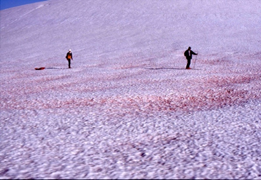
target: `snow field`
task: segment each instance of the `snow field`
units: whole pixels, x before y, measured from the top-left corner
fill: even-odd
[[[126,1],[50,0],[42,2],[1,11],[1,46],[0,61],[1,79],[0,126],[0,178],[92,178],[96,179],[111,178],[150,178],[247,179],[259,179],[261,175],[260,151],[261,127],[260,100],[261,96],[260,69],[260,8],[261,4],[259,0],[245,1],[219,0],[214,1],[200,0]],[[183,53],[188,46],[199,53],[196,63],[194,55],[190,71],[184,69],[186,64]],[[67,69],[67,63],[64,57],[70,47],[73,51],[72,69]],[[46,66],[45,70],[35,72],[34,67]]]
[[[161,113],[157,116],[148,114],[134,116],[129,114],[116,118],[105,117],[104,111],[89,111],[88,108],[66,109],[24,110],[11,112],[12,123],[6,118],[3,125],[8,124],[4,132],[12,135],[12,139],[2,141],[2,145],[6,145],[5,152],[2,156],[8,177],[39,177],[60,178],[71,177],[82,178],[86,177],[95,178],[113,177],[126,178],[173,178],[177,177],[190,178],[196,177],[201,178],[255,178],[260,172],[260,146],[258,142],[260,138],[260,114],[257,110],[261,107],[255,103],[249,103],[243,106],[233,106],[229,108],[207,111],[200,111],[189,113]],[[1,117],[10,117],[10,112],[5,112]],[[42,120],[36,122],[35,117]],[[23,165],[17,166],[21,161]],[[18,130],[17,121],[20,125]],[[11,151],[15,148],[16,152]]]

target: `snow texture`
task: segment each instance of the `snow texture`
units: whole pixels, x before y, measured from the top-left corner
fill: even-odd
[[[0,100],[0,178],[111,178],[115,179],[130,178],[152,178],[257,179],[261,178],[261,60],[261,0],[246,1],[236,0],[107,0],[50,0],[0,11],[1,15],[1,30],[0,77],[1,83]],[[183,53],[189,46],[200,55],[193,57],[191,70],[186,70],[186,60]],[[68,49],[72,49],[73,54],[72,69],[68,69],[65,57]],[[34,67],[46,67],[46,70],[36,71]]]

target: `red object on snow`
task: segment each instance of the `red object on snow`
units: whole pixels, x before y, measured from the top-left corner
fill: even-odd
[[[45,67],[41,67],[39,68],[35,68],[35,70],[41,70],[45,69]]]

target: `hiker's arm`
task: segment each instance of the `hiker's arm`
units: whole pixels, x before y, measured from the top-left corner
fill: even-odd
[[[192,54],[197,55],[198,55],[198,54],[192,51],[191,50]]]

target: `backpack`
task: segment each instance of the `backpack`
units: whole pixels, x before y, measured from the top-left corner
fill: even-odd
[[[67,52],[66,59],[68,60],[72,58],[72,54],[68,53]]]

